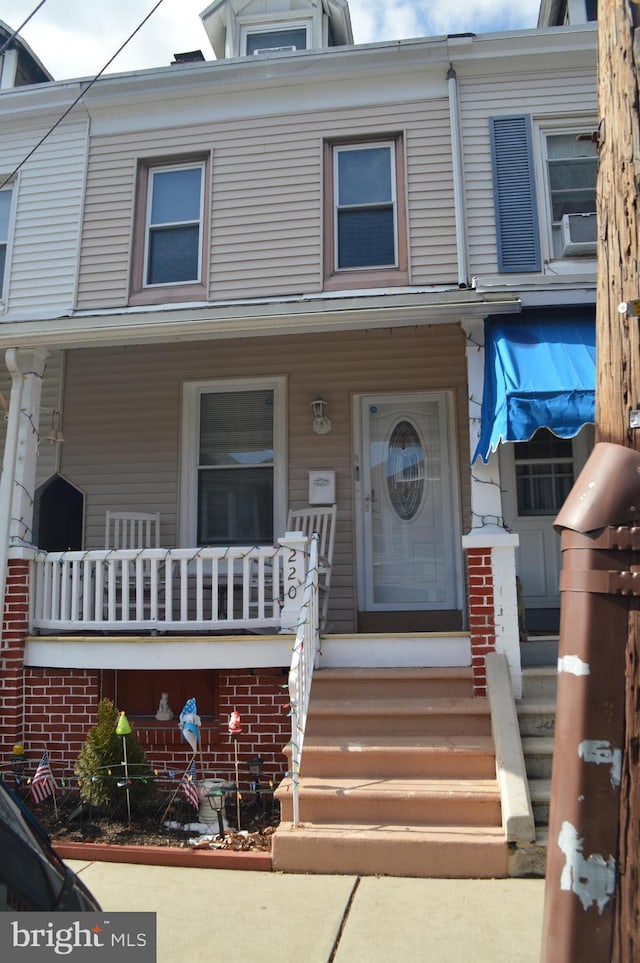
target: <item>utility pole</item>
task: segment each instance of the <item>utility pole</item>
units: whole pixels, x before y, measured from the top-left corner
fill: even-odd
[[[599,161],[597,192],[598,230],[598,278],[596,324],[596,447],[556,521],[562,532],[563,572],[557,707],[542,949],[543,963],[636,963],[640,958],[640,894],[638,866],[640,839],[640,425],[640,220],[638,210],[640,187],[640,3],[633,0],[600,0],[598,5]]]
[[[597,188],[599,235],[596,328],[597,358],[596,397],[596,441],[612,442],[640,452],[640,305],[631,303],[640,299],[640,98],[639,80],[640,58],[640,3],[629,0],[599,0],[599,54],[599,113],[601,121],[598,184]],[[630,599],[624,684],[620,688],[624,696],[624,743],[622,751],[616,889],[614,904],[611,960],[615,963],[631,963],[640,959],[640,897],[638,868],[640,837],[640,773],[638,769],[640,742],[640,600],[636,594]]]

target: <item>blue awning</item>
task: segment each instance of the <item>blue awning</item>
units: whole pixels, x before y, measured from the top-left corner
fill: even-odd
[[[595,320],[593,308],[574,309],[551,309],[523,311],[520,315],[488,317],[485,322],[485,365],[480,437],[472,462],[481,457],[486,464],[490,453],[503,441],[527,441],[541,427],[546,427],[562,438],[570,438],[576,435],[585,423],[594,422],[595,404]]]

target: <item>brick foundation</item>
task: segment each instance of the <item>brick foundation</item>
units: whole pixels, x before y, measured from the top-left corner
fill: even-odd
[[[17,761],[12,752],[14,744],[24,742],[25,750],[23,761],[26,773],[35,769],[43,748],[47,748],[54,773],[70,785],[74,784],[74,766],[88,732],[96,722],[98,705],[103,695],[102,671],[90,669],[23,668],[29,606],[29,562],[12,558],[8,564],[0,669],[0,711],[3,723],[0,732],[0,768],[9,773]],[[204,719],[202,730],[202,757],[197,760],[199,777],[203,768],[207,777],[235,780],[235,749],[227,730],[228,716],[234,708],[241,714],[243,730],[238,737],[238,751],[240,786],[248,790],[250,778],[246,764],[249,759],[260,756],[264,761],[262,785],[277,784],[284,775],[286,764],[283,749],[290,739],[290,720],[287,714],[288,694],[282,669],[220,670],[217,674],[218,715],[216,719]],[[130,717],[130,721],[152,765],[160,777],[170,771],[181,775],[189,760],[190,750],[180,733],[176,719],[168,723],[157,723],[155,719]],[[182,707],[173,706],[178,713]]]
[[[284,775],[286,764],[283,749],[290,739],[290,720],[287,714],[288,693],[283,687],[285,680],[280,669],[243,670],[219,671],[217,680],[219,712],[218,720],[202,720],[202,757],[197,758],[198,777],[203,773],[208,777],[235,781],[235,749],[227,730],[228,715],[234,708],[241,714],[242,731],[238,738],[239,777],[241,790],[249,791],[250,777],[246,764],[253,756],[264,759],[262,786],[266,789],[270,780],[275,786]],[[102,696],[101,672],[96,670],[31,668],[25,670],[25,757],[27,772],[34,768],[44,747],[48,750],[54,774],[65,779],[66,785],[75,785],[74,766],[89,729],[96,723],[97,708]],[[129,717],[130,722],[160,780],[168,774],[181,775],[190,759],[190,750],[180,733],[176,719],[168,723],[157,723],[153,719]],[[4,766],[10,765],[12,742],[3,746]]]

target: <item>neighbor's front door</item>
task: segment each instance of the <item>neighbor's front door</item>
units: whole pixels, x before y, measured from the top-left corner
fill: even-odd
[[[443,393],[421,393],[408,395],[366,396],[359,399],[360,441],[356,485],[359,508],[360,548],[360,608],[369,611],[398,610],[455,609],[459,599],[459,536],[457,486],[451,455],[449,398]]]

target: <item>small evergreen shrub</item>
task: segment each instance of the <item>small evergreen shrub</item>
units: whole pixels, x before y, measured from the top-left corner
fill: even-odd
[[[115,733],[120,714],[111,699],[103,699],[98,707],[97,725],[90,730],[76,763],[75,773],[79,781],[81,797],[83,801],[99,808],[108,809],[114,816],[126,812],[126,793],[127,783],[123,758],[123,739],[125,739],[129,779],[128,784],[131,806],[137,809],[154,795],[155,789],[154,777],[145,753],[134,732],[123,737]]]

